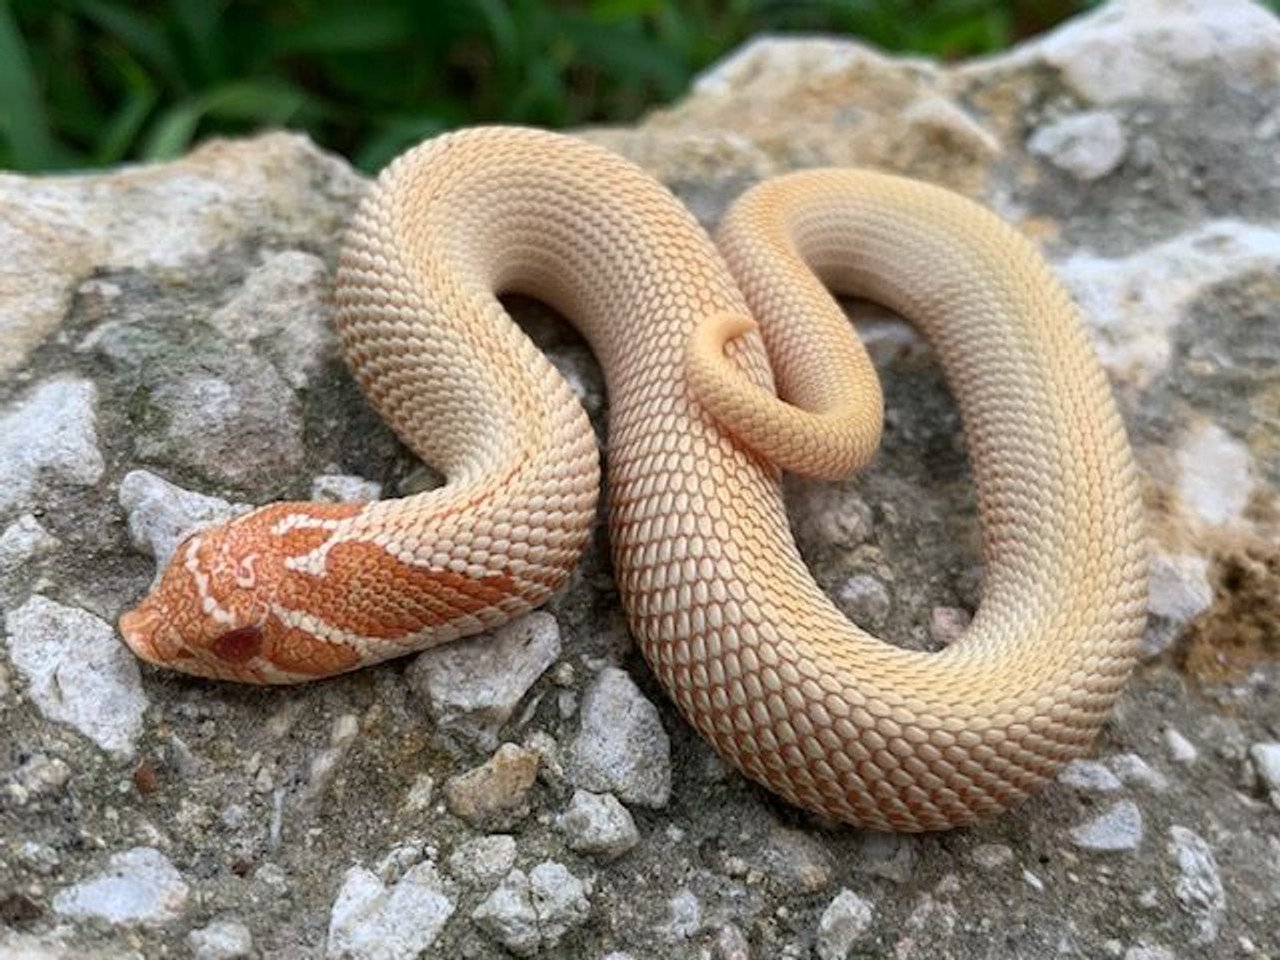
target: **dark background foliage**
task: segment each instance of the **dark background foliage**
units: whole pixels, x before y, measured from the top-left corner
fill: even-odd
[[[697,71],[759,31],[805,31],[856,35],[884,48],[950,58],[996,50],[1093,5],[1091,0],[698,0],[682,3],[660,0],[464,0],[420,3],[407,0],[162,0],[132,3],[112,0],[0,0],[0,166],[21,169],[62,169],[176,156],[206,134],[246,132],[272,126],[298,127],[367,170],[378,167],[410,143],[444,129],[477,122],[517,122],[552,127],[633,119],[647,107],[677,98]]]

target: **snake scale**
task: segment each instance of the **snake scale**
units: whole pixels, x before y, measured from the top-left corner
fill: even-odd
[[[1064,763],[1086,751],[1131,671],[1145,616],[1146,565],[1137,472],[1107,382],[1069,297],[1029,242],[982,207],[937,187],[863,170],[816,170],[781,176],[749,190],[725,217],[715,244],[666,188],[620,157],[574,138],[524,129],[480,128],[430,139],[390,164],[362,203],[350,228],[337,272],[336,323],[350,364],[368,397],[411,449],[446,475],[445,486],[413,496],[364,504],[276,503],[187,537],[152,593],[119,621],[124,638],[143,659],[203,676],[257,683],[289,683],[335,674],[494,627],[539,605],[566,582],[594,522],[600,480],[597,444],[586,415],[562,376],[509,317],[498,295],[527,294],[558,310],[585,336],[603,369],[609,400],[610,537],[617,582],[634,638],[683,716],[742,772],[800,807],[867,828],[911,831],[949,828],[1000,812],[1049,781]],[[963,636],[938,653],[900,649],[853,626],[817,586],[794,544],[780,492],[780,471],[842,477],[871,458],[883,426],[879,381],[856,334],[828,290],[874,299],[914,322],[931,343],[960,410],[975,477],[984,540],[984,599]]]

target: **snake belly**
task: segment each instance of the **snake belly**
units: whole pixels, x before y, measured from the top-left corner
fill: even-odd
[[[1048,782],[1062,765],[1086,751],[1131,671],[1145,618],[1146,559],[1137,471],[1106,380],[1070,298],[1030,243],[982,207],[939,188],[868,171],[820,170],[786,175],[750,189],[729,212],[714,244],[667,189],[622,158],[571,137],[514,128],[480,128],[435,138],[399,158],[380,177],[353,220],[337,273],[337,326],[353,370],[371,401],[414,452],[446,474],[445,486],[421,495],[364,505],[274,504],[187,539],[152,594],[120,621],[124,638],[144,658],[196,674],[261,683],[288,683],[347,670],[491,627],[539,605],[564,584],[593,525],[599,479],[595,436],[572,390],[505,312],[498,295],[527,294],[558,310],[586,337],[604,372],[609,401],[608,472],[612,561],[630,627],[648,662],[685,718],[737,769],[798,806],[854,825],[908,831],[950,828],[998,813]],[[855,332],[827,290],[874,299],[910,319],[929,340],[961,412],[981,512],[985,574],[982,602],[965,634],[941,652],[906,651],[852,625],[815,583],[791,536],[780,488],[780,469],[836,477],[866,463],[881,435],[879,383]]]

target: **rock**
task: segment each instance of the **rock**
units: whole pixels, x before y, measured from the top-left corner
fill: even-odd
[[[53,552],[60,544],[57,538],[50,534],[34,515],[28,513],[20,516],[0,532],[0,578],[8,577],[33,560]]]
[[[27,694],[48,719],[71,726],[109,752],[125,759],[132,755],[147,704],[136,659],[116,638],[112,627],[86,611],[66,606],[36,595],[5,615],[5,629],[10,658],[27,680]]]
[[[770,830],[767,840],[756,859],[756,864],[778,888],[779,892],[787,894],[812,894],[827,888],[833,882],[835,866],[832,856],[818,839],[798,830],[776,827]]]
[[[279,248],[312,244],[317,236],[338,236],[364,184],[349,166],[318,150],[305,135],[278,133],[249,142],[211,141],[175,163],[127,168],[108,175],[34,178],[10,177],[0,184],[0,205],[15,212],[0,219],[0,246],[15,252],[0,283],[4,322],[0,327],[0,372],[17,368],[59,326],[75,288],[98,267],[166,273],[218,250],[227,250],[251,241]]]
[[[1183,766],[1189,766],[1195,763],[1199,756],[1199,752],[1195,745],[1174,728],[1168,728],[1164,733],[1164,739],[1172,761]]]
[[[21,807],[32,801],[55,795],[65,787],[71,776],[71,769],[62,759],[39,753],[22,756],[17,768],[9,775],[3,789],[3,795],[16,806]]]
[[[538,755],[513,744],[503,744],[486,763],[464,774],[452,778],[444,784],[444,795],[449,808],[454,815],[475,826],[486,828],[510,826],[529,814],[529,794],[536,780],[540,762]]]
[[[1271,802],[1276,808],[1280,810],[1280,742],[1260,742],[1252,745],[1249,749],[1249,756],[1257,776],[1265,790],[1269,793]]]
[[[251,931],[242,923],[231,920],[219,920],[191,932],[186,939],[193,960],[248,960],[255,955]]]
[[[305,461],[301,439],[303,428],[295,394],[270,364],[251,354],[224,361],[220,367],[207,363],[178,371],[157,381],[148,391],[148,415],[135,442],[138,454],[145,459],[171,463],[223,484],[246,488],[266,474],[293,475],[301,470]],[[139,358],[140,367],[151,369],[145,358]]]
[[[527,957],[555,947],[568,932],[585,922],[590,912],[590,888],[573,875],[562,865],[553,861],[544,861],[527,873],[514,868],[498,888],[473,913],[472,918],[482,930],[517,956]]]
[[[1176,825],[1170,828],[1169,854],[1175,860],[1179,873],[1175,886],[1175,895],[1181,907],[1196,923],[1196,933],[1191,943],[1202,945],[1214,942],[1218,936],[1226,908],[1225,892],[1214,853],[1205,840],[1192,830]]]
[[[1274,230],[1235,220],[1212,220],[1176,237],[1123,256],[1105,257],[1090,253],[1076,253],[1056,265],[1056,271],[1072,291],[1084,312],[1104,335],[1096,341],[1105,366],[1141,389],[1168,369],[1173,359],[1176,326],[1189,314],[1196,299],[1216,286],[1257,271],[1272,271],[1280,261]],[[1226,468],[1243,463],[1239,450],[1212,429],[1204,436],[1198,430],[1180,458],[1184,464],[1183,498],[1190,496],[1192,508],[1211,517],[1232,516],[1248,478],[1226,476]],[[1192,462],[1197,452],[1211,454],[1223,447],[1231,462],[1221,464],[1223,476],[1199,476],[1210,464]],[[1214,491],[1220,482],[1230,499],[1224,505],[1213,504]]]
[[[1070,834],[1073,844],[1082,849],[1094,852],[1127,852],[1137,849],[1143,839],[1143,822],[1140,810],[1132,801],[1124,800],[1114,804],[1097,817],[1071,830]]]
[[[1152,555],[1149,582],[1148,609],[1151,615],[1143,642],[1142,657],[1152,659],[1170,648],[1188,623],[1211,606],[1213,599],[1213,590],[1209,582],[1209,565],[1206,558],[1192,554],[1171,554],[1158,550]]]
[[[643,695],[626,672],[608,666],[598,674],[585,693],[580,710],[580,728],[568,751],[568,773],[573,783],[580,788],[599,793],[612,793],[625,803],[657,808],[667,805],[671,787],[670,744],[655,707]]]
[[[717,930],[712,946],[712,960],[751,960],[750,946],[746,936],[739,927],[731,923],[726,923]]]
[[[661,929],[662,936],[669,941],[679,941],[691,939],[698,934],[702,927],[702,907],[695,893],[687,888],[679,891],[667,901],[667,920]]]
[[[874,907],[870,902],[847,889],[842,889],[824,911],[818,925],[816,953],[821,960],[845,960],[852,955],[853,948],[870,930],[874,917]]]
[[[940,648],[946,647],[960,639],[972,620],[971,614],[962,608],[952,607],[934,607],[931,612],[929,631],[930,638],[935,647]]]
[[[970,858],[977,867],[985,872],[994,872],[1012,864],[1016,861],[1016,856],[1012,848],[1003,844],[988,843],[979,845],[970,851]]]
[[[1110,768],[1126,786],[1141,787],[1159,793],[1168,789],[1168,780],[1160,773],[1152,768],[1140,757],[1134,753],[1113,755],[1108,761]]]
[[[310,495],[312,500],[334,503],[361,503],[379,500],[382,495],[382,484],[356,476],[341,474],[325,474],[313,478]]]
[[[876,577],[866,574],[859,574],[847,580],[838,590],[836,597],[841,607],[853,621],[868,630],[877,630],[884,626],[892,605],[892,599],[887,587]]]
[[[640,840],[639,832],[629,811],[611,794],[597,794],[582,790],[576,790],[566,811],[557,818],[557,826],[564,835],[568,846],[576,852],[595,855],[607,860],[615,859],[635,847]]]
[[[498,743],[498,732],[511,716],[522,698],[559,655],[561,647],[558,624],[553,616],[539,610],[486,634],[429,649],[418,656],[406,671],[406,681],[427,703],[429,712],[441,731],[452,735],[478,750],[492,751]]]
[[[331,289],[329,268],[321,258],[298,249],[267,254],[262,263],[250,272],[232,298],[209,316],[209,323],[233,342],[254,345],[266,353],[291,387],[297,389],[305,386],[323,363],[337,353],[337,341],[329,321]]]
[[[1140,944],[1129,948],[1124,952],[1123,960],[1179,960],[1174,952],[1162,946],[1149,944]]]
[[[46,488],[52,485],[92,486],[102,477],[105,467],[96,432],[97,389],[90,381],[67,377],[57,377],[37,386],[13,407],[0,414],[0,513],[50,502],[50,493]]]
[[[1220,526],[1239,521],[1254,489],[1250,450],[1215,423],[1203,423],[1196,428],[1179,451],[1179,463],[1182,475],[1178,487],[1183,501],[1190,510],[1208,524]]]
[[[99,918],[113,924],[139,923],[148,924],[163,924],[180,918],[187,907],[189,888],[178,871],[163,853],[151,847],[136,847],[110,857],[107,871],[59,892],[52,903],[55,912],[66,917]]]
[[[915,872],[917,842],[912,838],[905,835],[872,833],[863,838],[855,866],[859,872],[901,884],[909,883]]]
[[[1123,784],[1106,766],[1096,761],[1086,760],[1073,760],[1064,766],[1058,775],[1058,782],[1081,791],[1095,793],[1106,793],[1118,791]]]
[[[426,860],[413,867],[396,883],[389,887],[372,872],[362,867],[354,867],[347,871],[342,887],[333,905],[329,922],[326,956],[335,960],[414,960],[433,945],[455,908],[433,864]]]
[[[1135,100],[1170,101],[1182,97],[1199,76],[1210,73],[1242,89],[1257,89],[1273,77],[1274,52],[1280,41],[1280,26],[1262,7],[1242,0],[1221,0],[1212,4],[1158,0],[1130,0],[1106,5],[1025,46],[1012,58],[1015,62],[1041,60],[1060,71],[1064,82],[1086,101],[1101,105],[1120,104]],[[1211,15],[1219,30],[1206,31],[1204,16]]]
[[[1127,147],[1125,130],[1116,114],[1108,111],[1087,111],[1062,118],[1038,129],[1028,142],[1028,149],[1084,183],[1097,180],[1113,172],[1123,160]]]
[[[231,504],[224,500],[183,489],[144,469],[128,472],[122,480],[118,497],[120,505],[126,512],[131,543],[135,548],[156,558],[158,578],[167,566],[179,543],[192,531],[202,527],[216,525],[252,508],[247,504]]]
[[[460,845],[448,858],[448,868],[453,877],[470,887],[477,889],[489,889],[507,874],[515,864],[517,848],[514,837],[503,834],[475,838]]]

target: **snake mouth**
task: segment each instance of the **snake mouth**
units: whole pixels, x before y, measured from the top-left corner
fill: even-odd
[[[142,660],[157,665],[172,665],[175,660],[188,659],[189,655],[182,646],[162,610],[145,600],[139,606],[122,614],[118,621],[119,630],[126,645]]]

